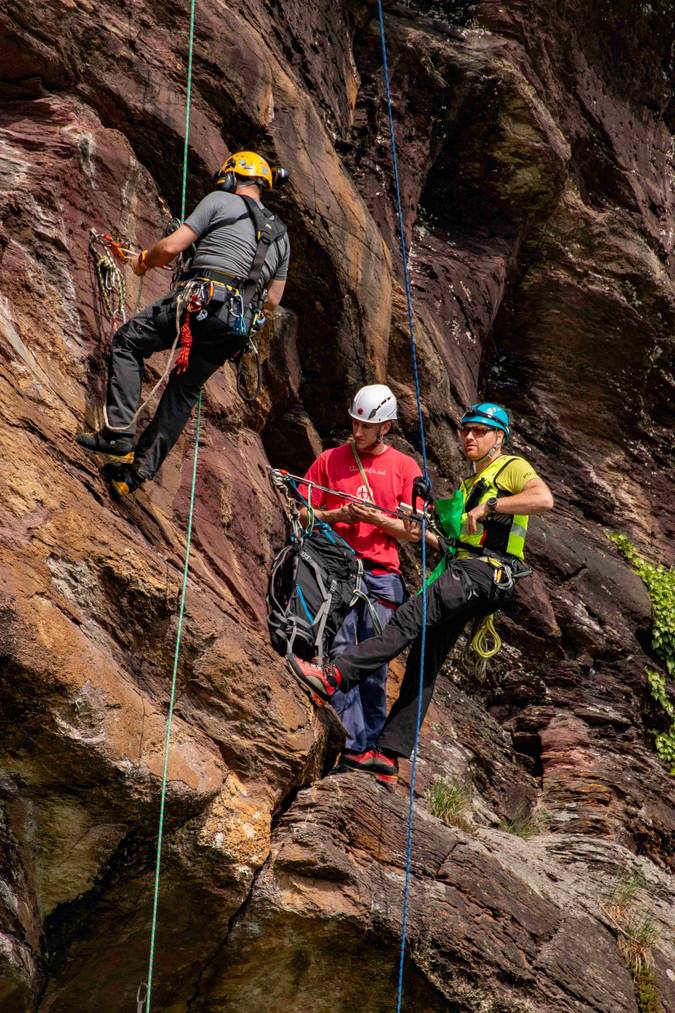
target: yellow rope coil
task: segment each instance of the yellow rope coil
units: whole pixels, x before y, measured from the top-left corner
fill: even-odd
[[[494,613],[485,617],[471,639],[471,647],[478,656],[484,659],[488,659],[494,657],[500,650],[502,646],[502,640],[500,636],[497,632],[494,623]]]

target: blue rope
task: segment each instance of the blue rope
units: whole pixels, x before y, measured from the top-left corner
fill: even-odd
[[[402,206],[397,154],[393,118],[393,107],[389,82],[389,74],[382,0],[378,0],[378,9],[383,67],[388,117],[392,162],[396,195],[396,203],[407,310],[408,322],[411,344],[412,369],[415,383],[421,451],[424,477],[428,479],[428,468],[425,436],[421,404],[421,396],[415,337],[412,300]]]
[[[424,477],[428,480],[428,467],[415,337],[410,279],[405,234],[393,117],[393,109],[389,81],[389,74],[382,0],[378,0],[378,11],[392,161],[396,195],[396,203],[411,350],[412,367],[415,384],[421,451]],[[397,1013],[401,1013],[402,1003],[405,954],[410,888],[413,836],[414,796],[416,769],[422,713],[427,617],[426,558],[426,513],[424,513],[422,524],[422,563],[423,579],[421,644],[418,698],[414,749],[411,768],[406,863],[403,912],[397,995]]]

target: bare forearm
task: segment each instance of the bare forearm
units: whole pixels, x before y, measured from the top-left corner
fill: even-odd
[[[384,532],[396,540],[405,542],[418,540],[414,532],[407,529],[403,521],[399,519],[385,515],[381,515],[381,519],[378,519],[377,526]]]
[[[317,508],[313,508],[313,517],[329,524],[334,524],[342,519],[341,512],[341,508],[337,508],[332,510],[326,510]],[[299,512],[299,519],[303,527],[308,527],[309,512],[307,508],[302,507]]]
[[[181,225],[177,230],[160,240],[150,249],[141,253],[132,263],[132,268],[136,274],[141,275],[154,268],[166,266],[180,253],[187,249],[197,240],[197,235],[188,225]]]
[[[285,280],[274,280],[270,282],[263,307],[263,314],[268,315],[274,311],[280,303],[282,298],[286,283]]]
[[[165,237],[153,246],[148,252],[145,258],[144,263],[148,270],[157,267],[166,266],[172,261],[179,251],[174,250],[169,242],[172,237]]]
[[[551,509],[553,505],[553,499],[549,490],[524,491],[515,495],[498,498],[494,513],[511,515],[515,514],[528,515],[542,514]]]

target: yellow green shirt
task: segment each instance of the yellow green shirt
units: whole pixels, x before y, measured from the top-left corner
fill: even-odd
[[[523,458],[516,458],[507,465],[499,472],[497,482],[498,486],[510,495],[515,495],[523,491],[525,485],[530,481],[539,477],[532,465]],[[480,479],[481,474],[479,473],[466,480],[469,491],[475,482]]]

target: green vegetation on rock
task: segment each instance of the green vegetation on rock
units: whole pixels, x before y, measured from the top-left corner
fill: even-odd
[[[669,675],[675,677],[675,568],[668,568],[661,564],[654,564],[644,558],[625,535],[618,533],[610,533],[609,538],[644,583],[649,595],[652,607],[652,648],[656,657],[663,662]],[[670,720],[670,728],[666,731],[654,733],[656,750],[659,757],[670,766],[671,773],[675,774],[675,706],[668,692],[665,675],[652,668],[646,668],[648,686],[652,697]]]
[[[549,829],[551,818],[550,813],[543,810],[537,813],[532,813],[524,806],[520,806],[514,812],[510,818],[500,823],[499,829],[504,832],[510,833],[523,839],[528,840],[543,833]]]
[[[430,813],[449,825],[455,826],[465,830],[471,830],[471,825],[466,816],[471,804],[471,792],[466,783],[442,778],[435,781],[424,794]]]
[[[639,1013],[663,1013],[663,1007],[658,996],[657,980],[653,967],[651,948],[657,937],[657,928],[652,918],[638,906],[637,897],[638,890],[645,886],[644,878],[639,873],[619,878],[609,902],[603,906],[603,911],[615,932],[619,949],[633,978],[636,1002]]]

